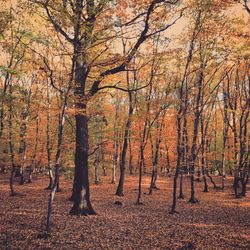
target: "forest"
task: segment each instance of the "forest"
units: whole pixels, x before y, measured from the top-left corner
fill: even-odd
[[[227,249],[250,249],[250,209],[249,186],[250,162],[250,1],[246,0],[0,0],[0,249]]]

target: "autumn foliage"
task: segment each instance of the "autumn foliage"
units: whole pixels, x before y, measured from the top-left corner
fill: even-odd
[[[72,215],[94,215],[93,224],[97,227],[100,213],[100,224],[116,218],[113,211],[133,217],[133,211],[146,217],[141,226],[148,228],[145,236],[154,238],[151,247],[165,248],[170,244],[176,249],[208,249],[213,239],[218,245],[218,249],[233,249],[237,246],[247,250],[247,227],[249,221],[243,223],[240,237],[243,241],[242,245],[229,239],[234,230],[227,233],[221,228],[221,237],[227,238],[225,246],[215,240],[214,216],[223,215],[224,205],[219,204],[221,200],[230,207],[225,211],[232,217],[240,210],[241,216],[237,222],[228,222],[232,228],[247,214],[250,165],[250,54],[249,1],[183,0],[140,0],[136,1],[110,0],[24,0],[20,1],[2,0],[0,7],[0,177],[3,182],[0,189],[6,199],[1,212],[26,206],[36,197],[44,202],[38,213],[43,224],[39,230],[41,239],[47,238],[46,247],[53,241],[53,226],[58,222],[58,231],[62,229],[60,219],[63,201],[68,200],[66,212]],[[164,227],[174,224],[176,218],[179,231],[182,223],[186,229],[192,231],[188,225],[194,225],[203,232],[208,226],[202,219],[204,215],[202,209],[208,213],[209,231],[201,245],[191,237],[183,243],[178,231],[174,243],[162,238]],[[88,233],[86,237],[82,235],[70,239],[89,239],[86,246],[77,243],[74,247],[116,247],[101,240],[97,245],[89,240],[95,238]],[[77,218],[69,216],[63,210],[62,215],[72,224],[65,227],[76,233],[80,225]],[[138,246],[134,239],[141,239],[143,247],[147,245],[145,238],[135,237],[127,246],[132,249]],[[131,226],[125,223],[130,237],[136,226],[131,220]],[[7,219],[19,223],[20,216],[7,215]],[[105,231],[112,240],[115,233],[107,226]],[[159,235],[150,235],[155,226],[160,228]],[[4,239],[10,249],[17,246]],[[36,239],[32,249],[42,243]],[[109,216],[108,202],[113,205]],[[31,191],[23,198],[26,189]],[[73,220],[78,222],[73,230]],[[92,204],[92,189],[95,204]],[[90,228],[92,220],[87,218]],[[98,197],[97,192],[106,194]],[[117,243],[118,248],[126,247]],[[30,248],[23,244],[22,249]],[[223,223],[228,223],[223,216]],[[192,204],[184,204],[184,200]],[[157,221],[153,222],[154,215]]]

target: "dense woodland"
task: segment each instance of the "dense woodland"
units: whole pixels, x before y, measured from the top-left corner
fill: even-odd
[[[54,209],[58,209],[56,198],[66,187],[71,189],[64,201],[70,198],[70,207],[66,212],[71,215],[98,215],[103,206],[97,204],[98,210],[92,203],[92,188],[115,196],[111,203],[123,207],[131,189],[126,189],[127,179],[134,190],[133,202],[137,207],[140,217],[140,209],[147,206],[146,200],[155,197],[150,203],[158,204],[157,198],[166,182],[171,190],[165,199],[169,203],[163,207],[167,216],[182,216],[183,200],[187,201],[186,211],[190,210],[188,202],[199,206],[200,202],[208,200],[206,193],[214,192],[211,201],[222,194],[232,194],[231,200],[247,200],[250,164],[250,3],[246,0],[126,0],[0,0],[0,177],[4,184],[0,191],[18,203],[20,192],[25,193],[31,185],[47,190],[43,199],[44,226],[40,231],[45,239],[53,234],[53,226],[60,217],[53,217]],[[184,249],[193,249],[191,243]]]

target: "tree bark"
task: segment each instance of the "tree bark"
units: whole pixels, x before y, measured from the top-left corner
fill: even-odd
[[[133,112],[133,108],[130,107],[129,110],[129,116],[125,126],[124,137],[123,145],[122,150],[121,158],[120,163],[120,174],[119,183],[116,191],[116,195],[118,196],[122,196],[124,195],[124,191],[123,190],[125,177],[126,167],[126,156],[128,144],[128,139],[129,129],[131,125],[131,116]]]
[[[118,160],[118,123],[119,101],[118,92],[116,89],[116,93],[115,110],[115,114],[114,129],[114,133],[113,150],[114,150],[113,157],[112,174],[111,184],[115,184],[116,180],[116,171]]]
[[[129,109],[128,116],[124,131],[124,138],[121,156],[120,165],[120,174],[119,183],[116,191],[116,195],[118,196],[122,196],[124,195],[124,191],[123,190],[125,177],[126,167],[126,155],[127,153],[129,132],[131,125],[131,121],[134,109],[133,102],[133,95],[131,91],[128,91],[129,103]],[[130,84],[129,77],[129,73],[127,70],[127,86],[129,90]]]
[[[89,148],[88,135],[88,118],[86,114],[87,103],[82,102],[77,103],[77,113],[75,117],[76,123],[76,141],[75,164],[75,188],[73,198],[74,203],[69,214],[74,215],[88,215],[96,214],[91,204],[90,199],[90,193],[88,171],[88,152]],[[77,98],[82,99],[82,96],[78,96]]]
[[[143,153],[144,149],[142,144],[140,147],[140,154],[139,169],[139,174],[138,189],[138,195],[136,203],[137,205],[141,205],[143,204],[142,199],[142,178],[143,168],[142,170],[143,164]]]
[[[52,189],[53,187],[53,175],[51,163],[51,149],[52,151],[51,144],[51,101],[50,88],[48,83],[47,86],[47,119],[46,136],[46,141],[47,159],[48,169],[49,179],[49,183],[47,189]]]

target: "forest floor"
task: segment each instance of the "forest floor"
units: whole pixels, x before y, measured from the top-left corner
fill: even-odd
[[[250,249],[250,189],[247,197],[243,199],[235,199],[231,188],[232,180],[227,180],[225,191],[214,190],[210,187],[209,193],[202,193],[202,183],[196,182],[196,195],[199,200],[198,204],[191,204],[187,202],[189,194],[189,179],[185,179],[184,184],[185,200],[178,200],[177,209],[180,214],[169,214],[172,197],[172,178],[160,177],[158,181],[159,190],[155,191],[152,195],[143,195],[143,205],[135,205],[137,194],[137,176],[127,176],[124,190],[125,194],[123,198],[114,196],[116,185],[109,184],[109,179],[103,177],[103,184],[91,186],[91,200],[98,215],[78,217],[68,215],[72,204],[68,199],[71,193],[71,180],[61,180],[62,192],[57,193],[53,205],[53,221],[51,237],[46,238],[42,237],[45,226],[47,204],[49,191],[44,189],[48,182],[47,177],[40,177],[31,184],[15,185],[18,195],[14,197],[9,197],[9,188],[7,176],[0,176],[0,249],[127,249],[239,249]],[[143,191],[147,193],[150,177],[146,175],[143,179]],[[114,205],[115,200],[123,201],[123,206]]]

